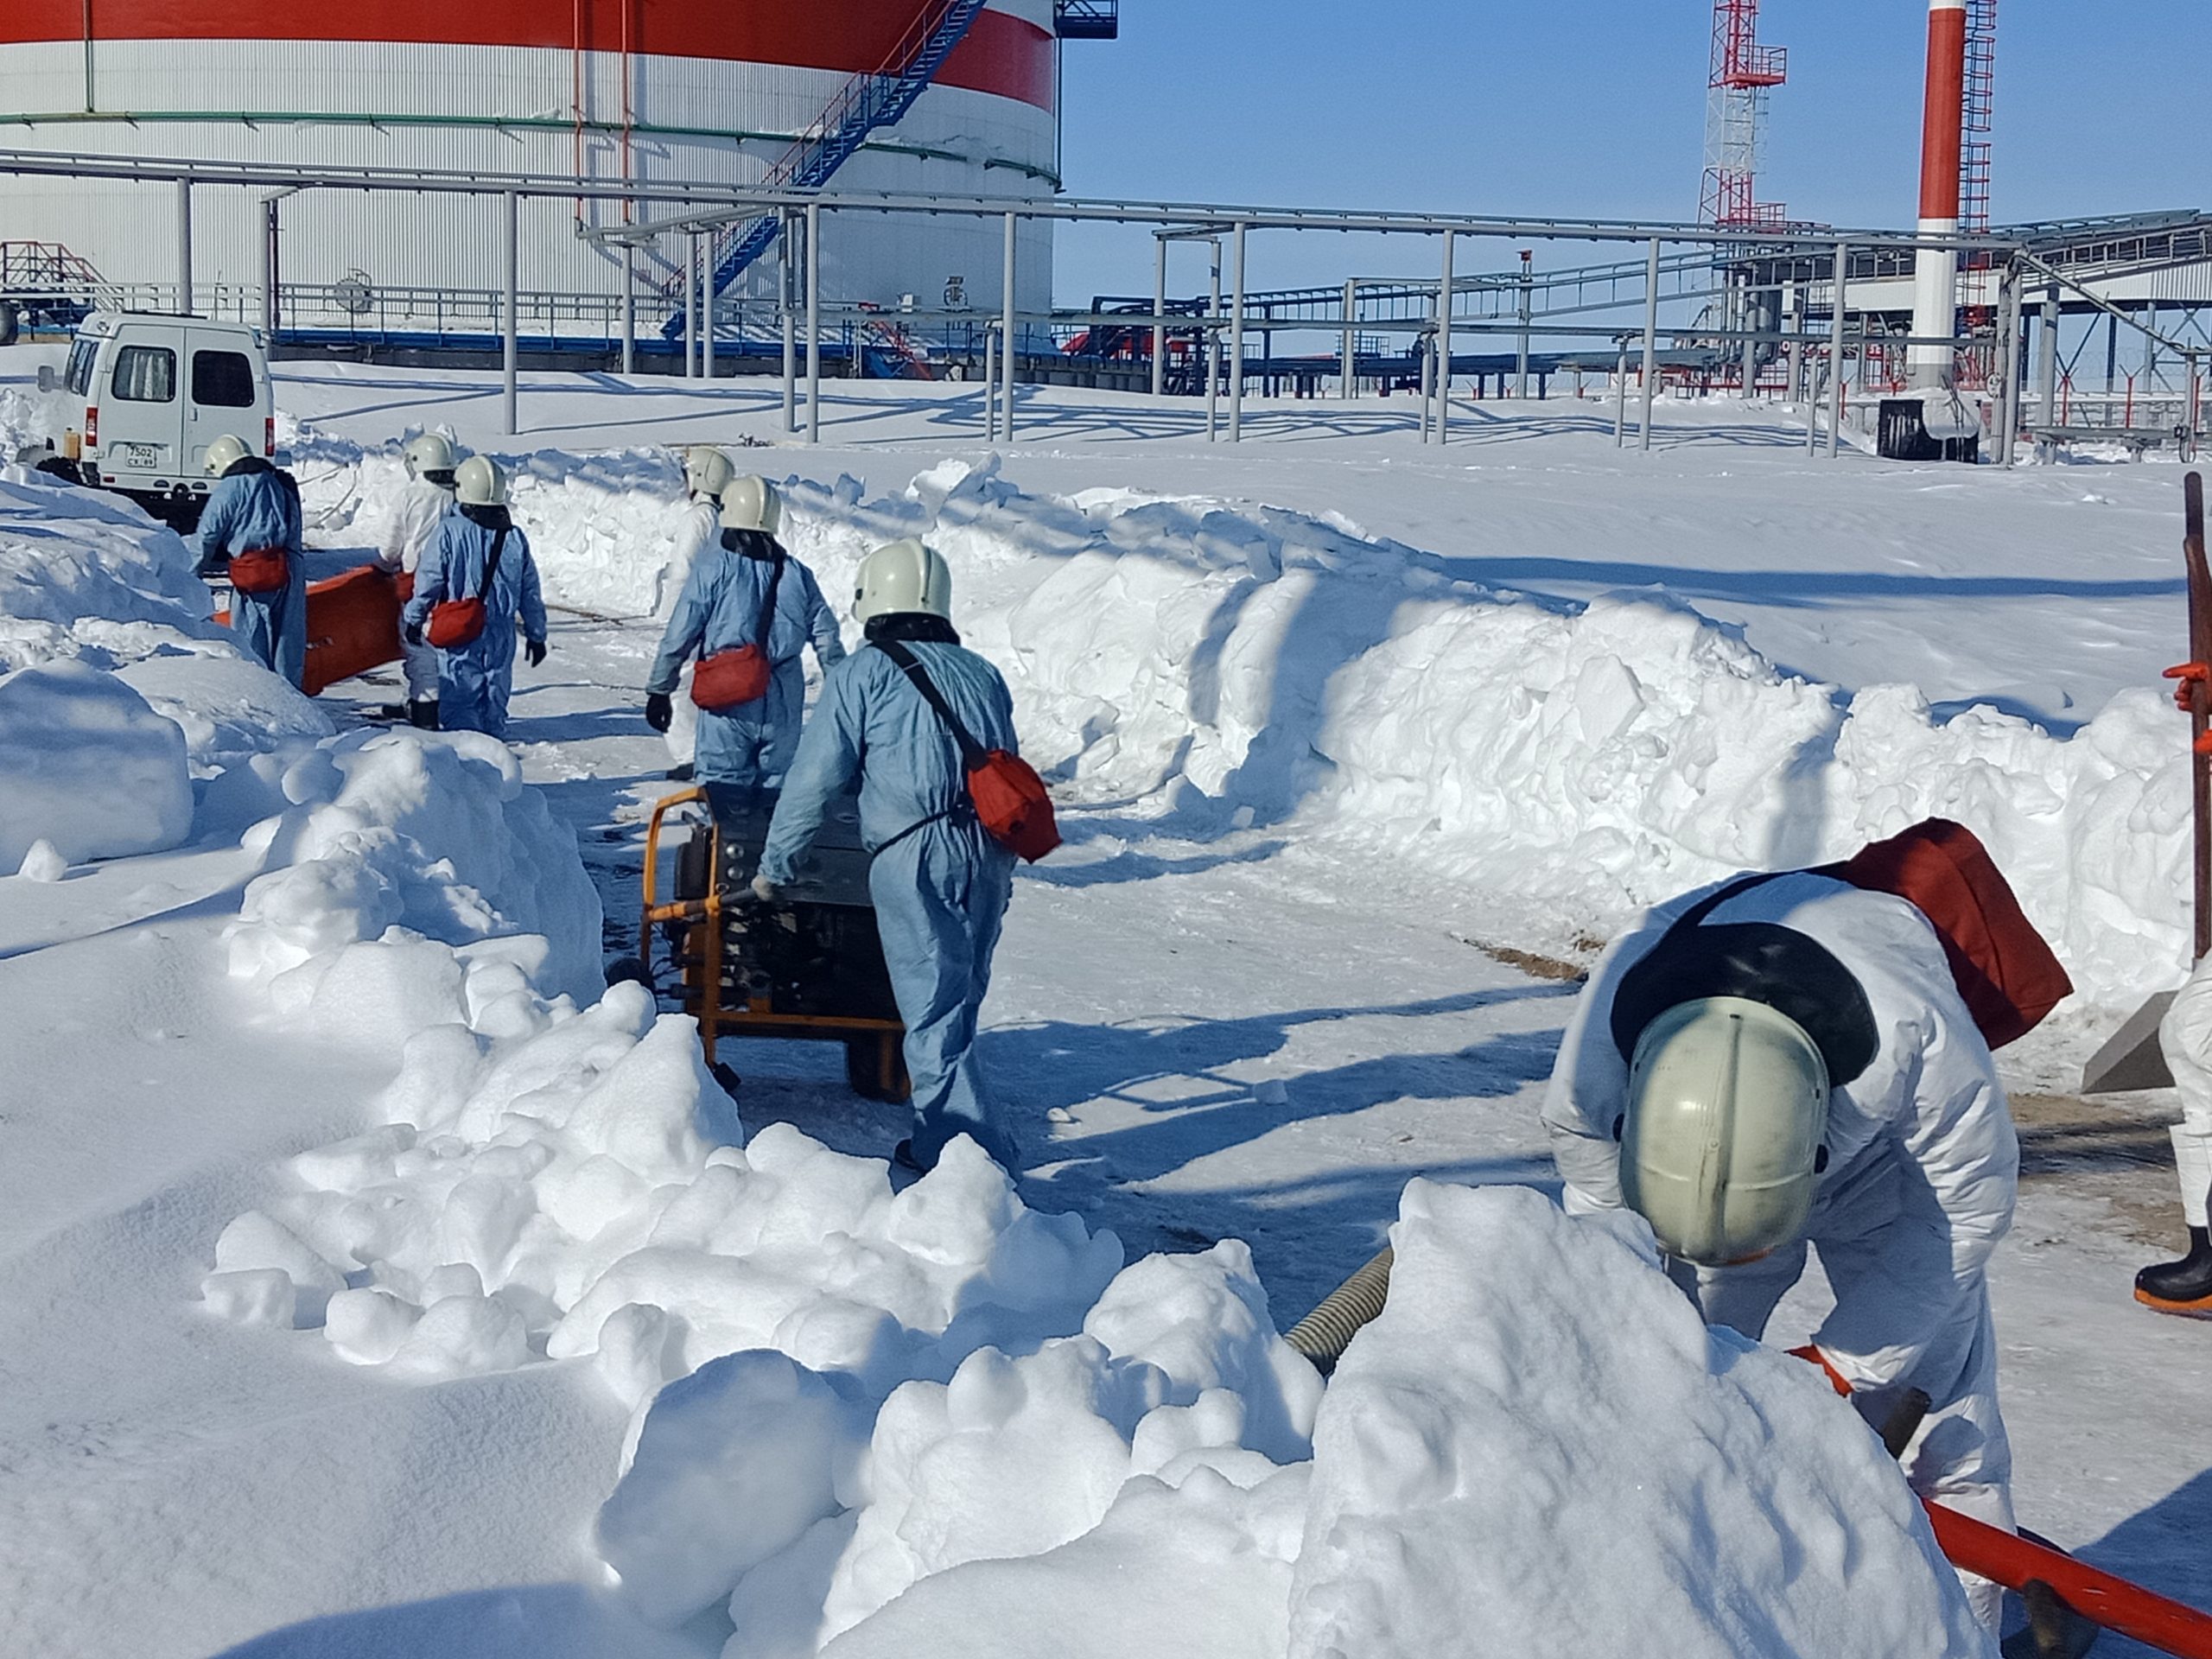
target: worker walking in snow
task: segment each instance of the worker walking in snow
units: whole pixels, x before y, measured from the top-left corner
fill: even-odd
[[[475,730],[502,738],[506,731],[518,620],[530,665],[536,668],[547,654],[547,620],[537,570],[525,534],[512,521],[506,505],[506,480],[499,467],[486,456],[472,456],[455,468],[456,510],[442,519],[417,571],[413,595],[403,610],[405,640],[410,645],[428,644],[439,652],[439,718],[446,730]]]
[[[442,519],[454,505],[454,470],[460,461],[452,444],[440,434],[426,433],[409,441],[402,452],[409,481],[392,513],[379,554],[379,565],[398,575],[402,606],[412,596],[416,575]],[[439,666],[437,652],[428,645],[407,642],[403,620],[402,658],[406,692],[404,705],[386,705],[382,712],[389,719],[406,718],[418,728],[436,729],[439,724]]]
[[[306,580],[303,554],[303,518],[298,489],[291,477],[251,450],[244,440],[226,434],[208,445],[204,463],[208,475],[219,479],[199,522],[199,574],[205,579],[227,578],[232,589],[229,624],[249,655],[298,687],[302,682],[306,652]]]
[[[2018,1145],[1990,1049],[2024,1033],[2071,988],[1979,842],[1961,826],[1933,819],[1827,869],[1743,877],[1661,906],[1607,951],[1575,1007],[1542,1109],[1571,1212],[1631,1208],[1643,1216],[1707,1320],[1757,1339],[1815,1247],[1837,1300],[1804,1354],[1878,1424],[1909,1387],[1925,1390],[1933,1406],[1902,1462],[1915,1491],[2009,1531],[2011,1454],[1999,1413],[1986,1263],[2013,1216]],[[1977,1612],[1994,1624],[1998,1587],[1967,1580]]]
[[[2158,1040],[2181,1101],[2183,1120],[2171,1129],[2189,1249],[2181,1258],[2143,1268],[2135,1278],[2136,1300],[2160,1311],[2212,1319],[2212,1231],[2208,1231],[2208,1195],[2212,1193],[2212,957],[2200,960],[2159,1024]]]
[[[981,1073],[972,1044],[1009,894],[1015,855],[980,823],[964,778],[964,744],[931,701],[933,693],[976,745],[1012,754],[1016,746],[1010,693],[995,667],[962,646],[950,620],[950,574],[941,556],[908,539],[878,549],[862,565],[855,609],[869,645],[830,669],[770,824],[753,893],[770,901],[791,885],[831,801],[858,780],[861,837],[873,855],[869,885],[887,965],[906,1032],[903,1052],[912,1084],[913,1130],[895,1155],[911,1168],[931,1169],[951,1139],[966,1133],[1004,1166],[1014,1168],[1014,1144]]]
[[[693,561],[669,620],[647,688],[645,719],[657,732],[671,732],[681,671],[698,656],[686,701],[697,709],[696,777],[699,782],[762,793],[779,785],[798,744],[805,697],[801,652],[810,641],[825,673],[845,658],[839,626],[810,569],[787,554],[777,539],[781,501],[767,480],[751,477],[730,480],[721,496],[719,541]]]
[[[725,453],[713,445],[694,444],[683,450],[682,461],[688,499],[662,580],[655,613],[665,623],[671,618],[699,557],[719,545],[722,529],[721,516],[723,494],[737,476],[734,465]],[[696,705],[681,694],[672,701],[670,724],[662,730],[672,762],[667,776],[675,780],[689,780],[695,776],[698,723]],[[689,691],[690,664],[684,664],[677,692]]]

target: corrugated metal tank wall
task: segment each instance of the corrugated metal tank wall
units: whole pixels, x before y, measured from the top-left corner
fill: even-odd
[[[119,38],[78,39],[27,40],[29,23],[0,21],[0,144],[60,151],[558,175],[624,176],[624,54],[593,48],[613,38],[616,0],[575,0],[575,24],[588,48],[405,40]],[[836,62],[923,10],[918,0],[810,0],[751,26],[834,66],[631,52],[628,64],[628,169],[637,180],[756,183],[850,78]],[[1056,137],[1050,70],[1051,0],[994,0],[959,54],[896,127],[881,130],[838,172],[834,188],[1037,197],[1051,193]],[[283,283],[325,285],[358,271],[378,291],[493,290],[501,280],[499,199],[313,192],[287,198],[280,207]],[[830,216],[823,234],[824,296],[894,306],[906,293],[931,307],[954,277],[979,310],[1000,304],[1001,227],[995,222],[912,216]],[[118,283],[173,283],[178,264],[173,188],[0,177],[7,236],[62,241]],[[195,299],[202,309],[258,311],[260,193],[210,186],[193,193]],[[620,259],[577,235],[577,222],[620,217],[620,207],[540,200],[524,202],[520,281],[524,291],[612,296],[620,290]],[[698,45],[702,25],[680,0],[631,0],[633,42]],[[1018,300],[1027,309],[1050,303],[1051,230],[1023,227]],[[569,30],[568,8],[491,0],[490,11],[528,11],[528,19],[470,14],[473,33]],[[426,29],[425,0],[382,0],[335,26],[355,35]],[[674,238],[639,264],[643,280],[666,281],[683,253]],[[245,31],[268,0],[240,0],[222,25]],[[160,0],[112,0],[95,13],[158,14]],[[772,254],[747,286],[766,293],[776,282]],[[661,311],[641,300],[640,331],[652,332]],[[856,48],[844,39],[847,25],[874,33]]]

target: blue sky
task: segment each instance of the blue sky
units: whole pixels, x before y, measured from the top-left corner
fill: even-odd
[[[1071,194],[1674,219],[1694,218],[1701,170],[1710,8],[1705,0],[1122,0],[1122,40],[1065,47],[1064,167]],[[1993,209],[2000,220],[2212,203],[2212,0],[2001,0]],[[1790,49],[1790,84],[1775,92],[1761,199],[1784,201],[1793,215],[1840,224],[1905,226],[1916,213],[1926,0],[1765,0],[1761,37]],[[1351,249],[1340,238],[1269,237],[1254,250],[1255,281],[1268,285],[1330,279],[1349,270],[1427,269],[1427,251]],[[1065,303],[1095,289],[1149,290],[1149,238],[1063,229],[1055,283]],[[1173,285],[1189,290],[1201,280],[1196,255]],[[1502,263],[1503,246],[1478,251],[1481,269]]]

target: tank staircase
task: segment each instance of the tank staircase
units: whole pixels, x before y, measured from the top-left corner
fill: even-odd
[[[984,0],[928,0],[913,23],[879,69],[855,75],[841,89],[813,126],[768,170],[760,185],[769,191],[810,191],[821,189],[874,131],[900,121],[932,80],[984,8]],[[779,214],[768,213],[725,227],[714,242],[709,294],[720,295],[776,243],[782,226]],[[677,308],[662,327],[664,337],[674,338],[683,331],[681,273],[662,289]]]

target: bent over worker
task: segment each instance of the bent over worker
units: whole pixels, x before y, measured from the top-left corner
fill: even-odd
[[[799,743],[805,695],[801,652],[810,642],[825,673],[846,657],[838,625],[810,569],[785,552],[776,537],[781,506],[774,488],[760,478],[729,480],[722,495],[719,542],[696,554],[670,618],[646,690],[645,720],[658,732],[671,731],[682,673],[696,652],[703,662],[752,647],[766,659],[764,695],[709,709],[695,701],[715,680],[694,681],[693,693],[682,699],[697,708],[695,774],[698,781],[760,792],[779,785]]]
[[[219,480],[200,518],[199,574],[206,579],[227,575],[233,586],[229,623],[248,654],[297,687],[303,682],[307,639],[303,518],[297,489],[291,479],[234,435],[223,435],[207,446],[205,470]]]
[[[414,594],[402,612],[408,643],[431,642],[433,613],[447,603],[481,602],[480,630],[467,640],[439,647],[440,722],[446,730],[476,730],[499,738],[505,734],[519,620],[531,666],[541,664],[547,652],[547,620],[536,567],[525,534],[511,520],[505,474],[494,461],[480,454],[464,461],[456,470],[456,510],[442,520],[417,571]]]
[[[950,620],[950,572],[937,552],[909,539],[879,549],[862,565],[855,608],[870,645],[830,669],[773,814],[753,891],[769,900],[791,883],[830,802],[858,779],[861,838],[871,852],[870,890],[890,979],[905,1029],[904,1054],[912,1084],[912,1135],[897,1149],[899,1161],[926,1171],[956,1135],[968,1134],[1005,1167],[1014,1167],[1015,1145],[973,1052],[977,1019],[1011,890],[1014,855],[982,829],[968,801],[963,753],[955,735],[891,652],[902,647],[982,747],[1016,751],[1011,696],[995,666],[962,646]]]
[[[1816,1248],[1836,1299],[1808,1352],[1878,1425],[1910,1387],[1925,1390],[1933,1406],[1902,1462],[1915,1491],[2009,1531],[2011,1454],[1999,1409],[1986,1265],[2013,1217],[2019,1150],[1990,1046],[2022,1034],[2069,988],[1978,842],[1960,826],[1933,820],[1827,870],[1741,878],[1661,906],[1607,951],[1578,1001],[1542,1109],[1571,1213],[1628,1207],[1643,1214],[1707,1319],[1756,1339]],[[1971,887],[1976,913],[2014,918],[1994,949],[1969,926],[1948,933],[1900,887],[1945,913],[1919,878]],[[2000,1592],[1985,1580],[1966,1580],[1976,1612],[1993,1626]]]

